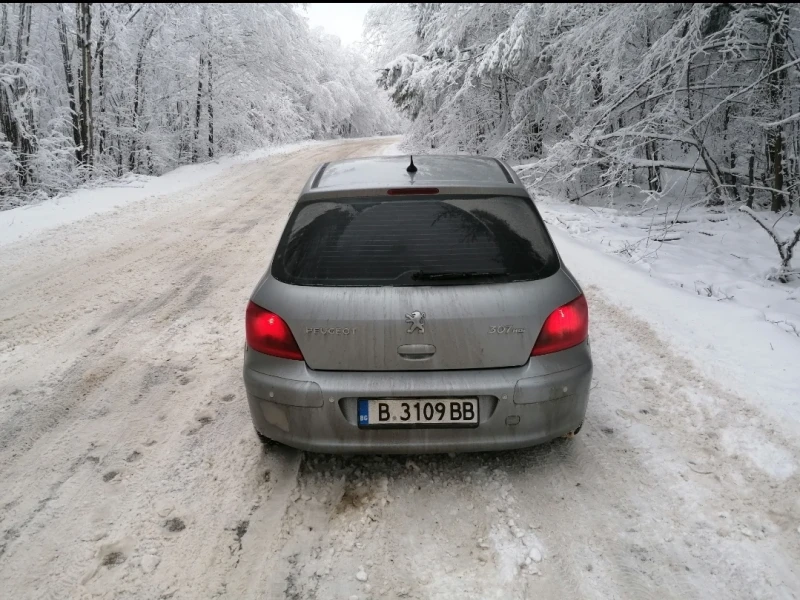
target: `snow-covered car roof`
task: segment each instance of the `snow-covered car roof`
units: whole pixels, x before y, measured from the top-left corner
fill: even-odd
[[[407,170],[412,161],[409,155],[349,159],[326,163],[317,168],[303,190],[303,197],[316,198],[354,192],[364,193],[395,188],[431,187],[446,188],[448,192],[493,193],[524,193],[524,186],[512,169],[495,158],[457,155],[416,155],[412,158],[417,171],[411,172]]]

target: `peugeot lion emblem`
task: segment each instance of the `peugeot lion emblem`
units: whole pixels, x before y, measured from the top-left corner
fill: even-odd
[[[424,334],[424,325],[425,313],[418,311],[414,311],[409,314],[405,314],[406,320],[410,327],[406,332],[410,334],[419,331],[419,333]]]

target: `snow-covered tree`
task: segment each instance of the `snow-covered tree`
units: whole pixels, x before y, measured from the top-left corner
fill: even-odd
[[[400,122],[388,99],[376,91],[374,71],[365,59],[330,36],[310,31],[300,9],[291,4],[176,4],[83,3],[65,4],[3,3],[0,15],[0,208],[74,187],[91,176],[119,176],[129,171],[156,175],[176,166],[271,143],[338,136],[354,136],[396,131]]]
[[[739,202],[779,210],[797,204],[800,181],[800,60],[800,10],[794,4],[603,4],[436,3],[374,6],[365,20],[367,38],[375,45],[374,59],[383,61],[380,82],[389,90],[395,105],[414,121],[409,132],[409,143],[429,151],[487,153],[530,164],[526,174],[576,200],[591,192],[613,194],[620,186],[635,186],[659,195],[679,175],[704,182],[709,203]]]

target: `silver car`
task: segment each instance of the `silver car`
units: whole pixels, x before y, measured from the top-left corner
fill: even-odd
[[[592,369],[588,332],[588,308],[580,287],[562,262],[532,200],[514,171],[498,160],[479,156],[435,156],[358,158],[319,165],[303,189],[278,244],[271,265],[256,286],[246,312],[244,380],[253,422],[261,440],[273,440],[304,450],[341,453],[412,453],[498,450],[530,446],[579,432],[586,412]]]

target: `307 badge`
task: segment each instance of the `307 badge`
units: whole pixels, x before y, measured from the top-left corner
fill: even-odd
[[[500,326],[490,326],[488,334],[520,334],[525,333],[525,328],[521,328],[508,325],[504,325]]]

